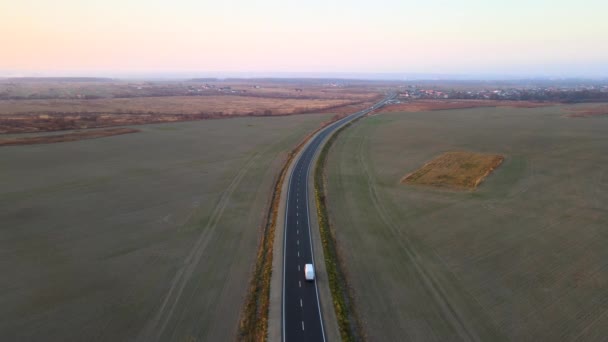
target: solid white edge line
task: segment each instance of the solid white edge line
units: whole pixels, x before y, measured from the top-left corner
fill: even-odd
[[[281,297],[282,303],[281,311],[282,321],[281,327],[282,337],[282,341],[286,341],[285,322],[285,295],[286,267],[287,231],[288,222],[287,218],[289,210],[289,202],[291,190],[291,185],[293,177],[298,166],[305,152],[302,152],[294,163],[294,166],[289,176],[288,185],[288,190],[286,198],[286,206],[284,216],[284,230],[283,253],[283,285]],[[300,270],[299,265],[298,266],[298,270]],[[309,144],[306,148],[308,148]]]
[[[310,216],[308,194],[309,186],[307,186],[305,190],[305,197],[306,209],[308,218],[307,223],[308,230],[310,243],[310,246],[313,268],[315,263],[314,260],[313,243],[311,235],[310,222]],[[323,318],[321,308],[318,291],[317,281],[314,281],[317,301],[317,305],[319,316],[322,334],[323,341],[325,342],[326,340],[323,322]],[[308,181],[310,178],[311,163],[309,163],[307,167],[306,176]],[[313,156],[317,154],[320,143],[318,144]],[[320,141],[323,142],[327,140],[327,136]]]

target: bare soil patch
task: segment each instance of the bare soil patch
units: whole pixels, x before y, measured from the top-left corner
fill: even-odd
[[[387,112],[417,112],[456,109],[462,109],[482,107],[503,107],[526,108],[533,108],[556,105],[555,103],[545,102],[519,101],[482,100],[416,100],[414,101],[405,103],[395,104],[385,106],[378,111],[378,113]]]
[[[0,146],[28,145],[35,144],[44,144],[74,141],[88,139],[93,139],[112,136],[140,132],[136,129],[126,128],[109,128],[111,129],[92,130],[55,135],[51,135],[28,137],[0,138]]]
[[[427,163],[422,167],[414,172],[409,174],[403,178],[401,182],[406,184],[421,185],[425,185],[458,189],[474,189],[495,169],[503,162],[504,156],[498,155],[458,151],[456,152],[447,152]]]

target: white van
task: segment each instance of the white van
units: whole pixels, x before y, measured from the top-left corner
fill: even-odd
[[[314,281],[315,277],[314,267],[313,264],[305,264],[304,271],[305,275],[305,279],[308,281]]]

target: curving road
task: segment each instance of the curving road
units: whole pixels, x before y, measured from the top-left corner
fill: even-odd
[[[309,223],[308,190],[308,177],[315,154],[322,146],[326,138],[343,125],[382,106],[388,101],[394,98],[395,94],[391,94],[370,108],[350,115],[328,126],[317,134],[301,154],[289,177],[289,181],[285,217],[284,237],[282,309],[282,340],[286,342],[303,341],[325,341],[325,335],[316,282],[307,282],[304,277],[304,265],[308,263],[314,264],[313,253]]]

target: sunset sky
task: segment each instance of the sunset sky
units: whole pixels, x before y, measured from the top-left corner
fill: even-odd
[[[602,0],[540,0],[384,1],[331,0],[211,1],[112,0],[98,1],[76,0],[5,0],[0,3],[0,74],[102,74],[160,72],[312,72],[484,74],[574,76],[608,76],[608,1]]]

